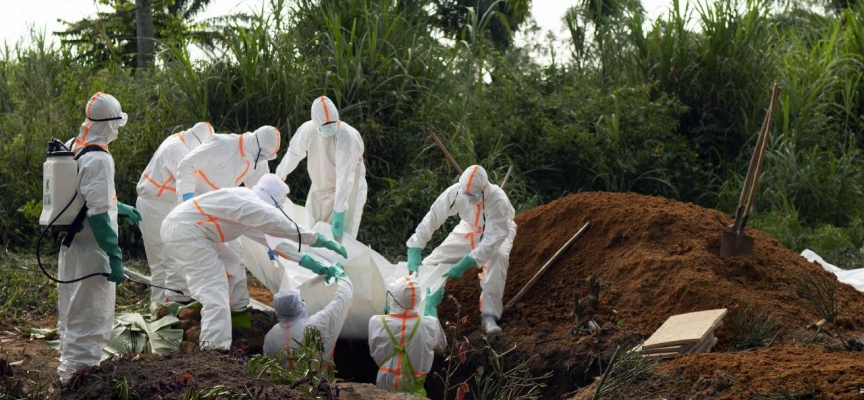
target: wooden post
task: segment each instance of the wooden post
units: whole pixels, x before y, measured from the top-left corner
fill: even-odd
[[[588,221],[584,226],[565,243],[544,265],[534,276],[517,294],[514,298],[509,301],[505,307],[505,310],[509,309],[523,297],[528,291],[539,279],[575,241],[590,225]]]
[[[460,175],[463,173],[463,170],[458,164],[444,145],[435,133],[431,129],[427,129],[430,135],[444,154],[453,167],[457,170]]]

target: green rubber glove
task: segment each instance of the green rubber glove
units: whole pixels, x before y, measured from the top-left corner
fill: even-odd
[[[344,226],[345,212],[337,212],[333,211],[332,218],[331,231],[333,236],[336,241],[340,242],[343,236]]]
[[[325,283],[329,284],[331,279],[335,280],[337,278],[343,278],[348,276],[344,271],[344,269],[340,263],[337,263],[328,267],[327,268]]]
[[[318,275],[322,275],[326,274],[328,270],[326,265],[312,256],[307,253],[303,255],[303,256],[298,264],[303,267],[309,270]]]
[[[316,233],[316,241],[310,247],[322,247],[333,251],[347,259],[347,252],[343,245],[335,241],[331,240],[320,233]]]
[[[99,247],[109,256],[110,273],[107,278],[109,282],[119,283],[123,281],[124,277],[124,268],[122,262],[122,254],[118,244],[118,236],[112,227],[110,217],[107,211],[100,214],[88,216],[88,220]]]
[[[431,288],[426,288],[426,301],[423,314],[425,316],[438,317],[437,309],[438,305],[442,302],[444,293],[445,286],[441,285],[443,286],[431,294]]]
[[[407,265],[409,271],[417,273],[421,264],[421,249],[414,247],[409,247],[407,253],[408,260]]]
[[[129,223],[133,225],[137,225],[142,219],[140,212],[135,208],[119,201],[117,201],[118,214],[126,216]]]
[[[453,279],[461,279],[464,273],[471,268],[476,266],[476,263],[474,259],[468,255],[466,255],[456,264],[454,265],[446,272],[441,276]]]

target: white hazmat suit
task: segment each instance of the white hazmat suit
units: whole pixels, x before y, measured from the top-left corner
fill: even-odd
[[[423,265],[453,264],[468,255],[480,270],[478,276],[482,290],[479,305],[484,330],[488,333],[499,332],[500,328],[495,324],[503,312],[503,297],[511,247],[516,235],[515,212],[507,196],[499,186],[489,183],[485,170],[477,164],[466,169],[460,178],[459,182],[446,189],[436,200],[407,243],[407,247],[423,249],[434,233],[448,217],[458,214],[461,221],[441,244],[427,257],[423,260]]]
[[[214,132],[210,124],[206,122],[199,122],[190,129],[174,134],[165,139],[154,154],[144,171],[136,187],[138,195],[136,207],[142,214],[142,220],[139,225],[151,274],[151,284],[178,290],[188,293],[185,279],[176,264],[165,252],[160,233],[162,222],[167,215],[180,202],[177,193],[177,171],[180,161],[189,153],[212,136]],[[188,297],[151,286],[151,302],[188,301]]]
[[[280,146],[281,137],[278,129],[272,126],[263,126],[252,132],[247,132],[241,135],[231,134],[216,134],[205,143],[199,146],[184,157],[178,165],[177,186],[177,194],[183,200],[215,190],[243,185],[250,188],[257,184],[258,180],[269,172],[268,160],[275,159]],[[237,256],[224,259],[238,265],[225,266],[231,270],[246,270],[242,265],[242,250],[239,241],[233,240],[226,244]]]
[[[409,277],[402,277],[390,284],[388,290],[393,300],[390,304],[390,313],[386,315],[376,315],[369,319],[369,344],[371,356],[379,366],[376,383],[379,388],[396,392],[407,393],[419,397],[426,397],[424,386],[425,379],[432,367],[435,352],[445,351],[446,339],[438,318],[420,315],[416,308],[421,300],[420,286]]]
[[[333,236],[339,240],[343,233],[356,238],[367,197],[366,171],[363,157],[365,149],[362,137],[357,130],[345,122],[339,120],[339,113],[332,101],[324,95],[314,101],[311,108],[311,119],[299,127],[290,141],[288,150],[276,170],[276,175],[284,180],[308,154],[308,171],[311,183],[305,206],[315,222],[321,221],[329,223],[333,226]]]
[[[223,188],[237,187],[242,183],[251,189],[263,175],[269,173],[268,160],[275,159],[280,146],[280,135],[277,128],[270,126],[263,126],[255,131],[242,134],[217,134],[187,154],[180,162],[177,169],[177,195],[181,197],[186,194],[191,193],[198,195]]]
[[[62,382],[67,382],[79,367],[99,365],[103,347],[108,343],[112,329],[115,301],[115,285],[99,275],[74,283],[58,285],[58,328],[60,340],[60,362],[58,374]],[[116,196],[114,179],[115,171],[113,157],[108,152],[92,151],[78,157],[78,192],[83,198],[88,209],[82,230],[77,234],[69,247],[61,246],[59,257],[58,280],[72,280],[94,273],[107,273],[110,269],[109,255],[100,246],[88,218],[107,213],[114,234],[118,233]],[[98,146],[107,151],[109,144],[117,138],[118,128],[125,125],[128,117],[122,111],[120,104],[113,96],[100,92],[91,97],[85,109],[87,119],[82,123],[78,135],[66,145],[77,155],[88,146]]]
[[[317,234],[293,223],[278,209],[288,192],[287,186],[273,174],[263,176],[255,188],[228,188],[206,193],[178,205],[165,219],[161,228],[161,235],[169,256],[175,259],[180,266],[193,297],[203,303],[200,342],[202,348],[229,349],[231,344],[231,311],[245,311],[249,301],[245,270],[240,265],[239,257],[227,247],[226,242],[234,241],[242,234],[267,247],[266,235],[288,239],[307,245],[313,245],[319,239]],[[284,242],[273,250],[296,263],[302,256],[297,247]]]
[[[271,358],[276,358],[277,354],[285,348],[297,348],[298,346],[295,340],[302,343],[305,329],[309,326],[317,328],[321,334],[326,360],[332,359],[337,339],[347,318],[353,294],[353,286],[351,281],[346,275],[336,279],[338,285],[335,297],[326,307],[311,316],[307,314],[305,303],[301,298],[299,290],[293,289],[283,289],[274,296],[274,310],[279,321],[266,335],[263,348],[264,354]]]

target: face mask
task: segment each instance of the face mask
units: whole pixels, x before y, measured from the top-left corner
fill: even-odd
[[[324,137],[330,137],[334,135],[337,131],[338,127],[338,124],[334,121],[323,125],[318,128],[318,132]]]
[[[473,194],[466,192],[461,192],[461,195],[472,205],[480,203],[482,201],[482,197],[481,194]]]

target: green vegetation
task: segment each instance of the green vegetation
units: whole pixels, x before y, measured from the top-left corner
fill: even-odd
[[[252,377],[265,380],[275,384],[289,385],[310,396],[319,397],[334,398],[335,390],[329,385],[335,381],[335,365],[327,359],[320,331],[313,326],[309,326],[304,330],[303,341],[296,341],[298,348],[285,348],[272,359],[262,354],[254,355],[247,364],[247,374]]]
[[[209,120],[219,132],[244,132],[266,124],[278,126],[286,143],[297,127],[308,119],[311,99],[325,93],[339,105],[342,116],[364,135],[370,189],[359,239],[392,258],[403,256],[404,243],[437,194],[457,177],[428,136],[429,129],[439,135],[462,166],[481,162],[499,183],[510,165],[515,167],[506,189],[519,212],[570,193],[595,190],[628,191],[664,196],[732,213],[774,81],[783,89],[751,224],[796,251],[809,247],[845,268],[858,266],[864,234],[864,162],[861,155],[864,124],[864,6],[859,2],[830,2],[832,14],[822,15],[797,6],[800,1],[704,1],[649,25],[637,1],[583,1],[566,15],[569,54],[555,54],[547,40],[513,41],[512,32],[535,33],[524,15],[530,1],[479,2],[478,7],[460,8],[461,0],[270,0],[273,11],[222,22],[218,35],[212,35],[213,59],[193,62],[186,47],[198,27],[175,15],[174,29],[157,38],[157,62],[152,69],[132,70],[128,42],[110,42],[119,55],[88,56],[80,43],[65,42],[56,49],[48,38],[34,34],[0,52],[0,224],[0,243],[14,251],[30,251],[35,242],[45,144],[52,135],[65,140],[77,134],[85,101],[97,90],[117,96],[131,120],[110,149],[115,156],[118,199],[134,205],[136,181],[163,138],[200,120]],[[303,201],[309,180],[302,168],[288,178],[294,200]],[[125,250],[141,254],[138,230],[124,225],[120,236]],[[167,2],[154,2],[154,12],[164,12]],[[117,30],[131,30],[129,20],[118,23]],[[155,13],[157,26],[168,17]],[[442,10],[460,10],[456,17]]]
[[[764,309],[754,308],[750,302],[745,300],[741,304],[737,311],[732,315],[733,331],[731,342],[736,350],[741,350],[765,348],[772,344],[779,330],[779,324],[777,315]]]

